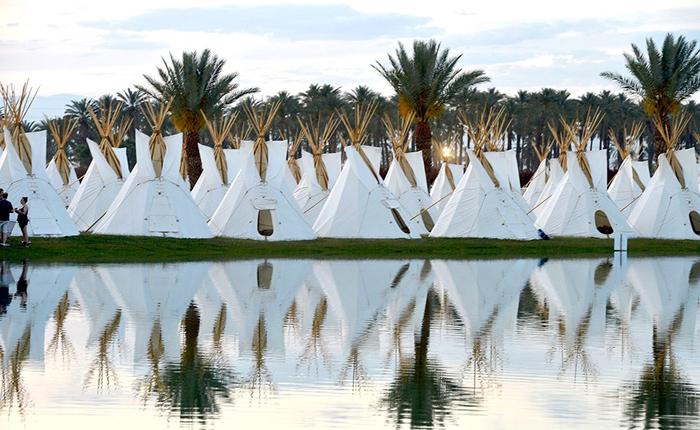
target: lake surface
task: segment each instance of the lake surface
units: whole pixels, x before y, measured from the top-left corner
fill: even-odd
[[[482,428],[698,428],[700,424],[700,331],[697,315],[700,298],[700,258],[663,258],[618,260],[608,259],[551,260],[451,261],[440,260],[362,261],[264,260],[233,262],[75,266],[0,264],[0,424],[4,428],[134,429],[139,428]]]

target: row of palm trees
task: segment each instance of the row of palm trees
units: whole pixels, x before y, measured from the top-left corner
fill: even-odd
[[[620,84],[623,92],[587,93],[575,99],[568,91],[546,88],[535,92],[521,91],[510,97],[494,89],[479,90],[474,87],[490,80],[481,70],[464,71],[457,66],[461,56],[451,56],[450,51],[434,41],[415,41],[410,49],[401,44],[385,63],[378,62],[372,66],[386,79],[396,94],[386,97],[366,86],[359,86],[348,91],[329,84],[311,84],[306,91],[297,94],[281,91],[265,100],[254,98],[259,88],[241,88],[237,82],[238,74],[224,72],[225,61],[209,51],[183,53],[181,58],[169,56],[154,76],[144,76],[146,83],[113,95],[106,95],[95,101],[85,99],[73,101],[66,107],[65,116],[78,119],[78,126],[68,148],[69,155],[76,164],[86,167],[90,159],[84,137],[98,138],[88,112],[90,106],[96,110],[113,103],[120,103],[122,114],[133,121],[126,145],[133,145],[135,127],[149,132],[141,107],[142,102],[156,100],[172,100],[167,129],[184,132],[188,174],[192,185],[202,173],[197,144],[211,144],[204,130],[203,112],[207,117],[217,117],[240,111],[242,104],[281,103],[271,132],[274,139],[293,139],[299,132],[299,120],[327,119],[354,104],[378,103],[377,116],[368,131],[368,144],[382,147],[385,167],[390,157],[390,144],[380,118],[385,114],[415,117],[412,148],[423,151],[425,166],[430,178],[435,170],[432,142],[437,141],[452,148],[455,162],[462,162],[471,143],[459,118],[459,113],[471,118],[492,107],[504,110],[510,120],[507,130],[507,149],[516,149],[523,172],[534,171],[537,160],[531,144],[543,149],[551,140],[550,124],[559,124],[560,117],[569,120],[583,117],[588,110],[597,109],[605,115],[590,144],[591,148],[607,149],[610,168],[614,169],[619,161],[611,145],[610,131],[619,135],[634,122],[647,121],[646,133],[640,138],[646,153],[642,157],[652,161],[661,149],[660,138],[652,125],[656,118],[667,124],[672,116],[683,110],[692,117],[681,143],[688,147],[697,145],[700,132],[700,110],[697,103],[688,100],[700,87],[700,54],[695,42],[668,34],[659,48],[652,39],[647,40],[646,52],[632,44],[632,54],[625,54],[629,77],[605,71],[602,76]],[[340,133],[329,146],[331,151],[339,150],[343,137]],[[46,120],[39,124],[26,124],[29,129],[46,127]],[[240,132],[245,135],[245,127],[241,125]]]

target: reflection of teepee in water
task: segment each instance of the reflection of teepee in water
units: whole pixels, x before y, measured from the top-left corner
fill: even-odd
[[[179,356],[175,361],[168,361],[161,370],[158,364],[167,348],[167,341],[158,336],[158,327],[154,326],[149,341],[148,357],[151,364],[151,375],[146,381],[154,396],[158,405],[173,414],[178,414],[181,421],[205,423],[210,416],[218,413],[220,400],[228,400],[233,378],[232,372],[205,356],[199,351],[200,313],[196,305],[191,301],[185,310],[181,322],[184,340]]]
[[[533,272],[530,282],[535,292],[546,300],[553,310],[550,316],[550,323],[557,328],[560,340],[562,368],[564,372],[572,365],[576,376],[579,370],[587,377],[596,373],[586,349],[586,343],[589,336],[602,330],[601,324],[604,328],[608,300],[611,290],[618,286],[621,278],[618,268],[606,260],[551,260]]]
[[[226,305],[231,318],[230,328],[235,329],[242,353],[252,344],[257,333],[261,315],[265,317],[266,343],[269,352],[284,353],[284,330],[285,320],[292,305],[297,291],[308,273],[308,262],[283,260],[273,261],[265,261],[258,262],[234,262],[217,264],[211,269],[210,278]]]
[[[655,316],[652,337],[652,361],[646,365],[641,374],[639,380],[626,385],[621,397],[627,399],[624,411],[630,423],[638,423],[643,420],[645,428],[651,428],[658,425],[662,428],[685,428],[697,427],[700,414],[700,393],[681,372],[677,365],[672,349],[672,344],[681,331],[681,327],[685,322],[685,316],[681,309],[677,309],[674,317],[670,320],[658,320]],[[658,321],[666,324],[664,329],[659,329],[656,325]],[[697,295],[695,302],[687,301],[688,305],[697,307]]]
[[[0,410],[11,410],[16,405],[22,414],[28,405],[28,394],[22,379],[22,373],[24,365],[29,357],[30,344],[31,340],[31,329],[27,326],[12,349],[4,351],[0,347],[0,356],[4,355],[2,364],[0,364],[1,373],[0,384]]]
[[[118,384],[118,379],[116,370],[111,360],[110,354],[116,338],[120,325],[122,313],[119,309],[112,317],[97,340],[97,348],[94,359],[89,367],[84,380],[84,387],[87,388],[94,382],[98,391],[104,388],[108,389]]]
[[[136,363],[145,357],[151,331],[156,320],[160,324],[165,347],[165,358],[170,361],[177,359],[181,337],[180,327],[183,316],[205,276],[207,263],[180,263],[149,266],[136,265],[112,266],[105,266],[98,268],[101,277],[122,310],[127,322],[124,336],[127,347]]]
[[[60,352],[62,360],[70,359],[75,356],[75,351],[65,329],[65,322],[69,312],[70,306],[68,291],[66,291],[53,312],[53,318],[55,327],[53,336],[52,337],[47,348],[47,354],[55,356]]]
[[[454,307],[459,318],[464,326],[465,335],[472,346],[467,366],[473,368],[475,384],[477,376],[483,379],[492,374],[500,360],[500,354],[493,340],[509,327],[514,327],[517,318],[519,294],[526,284],[529,275],[537,263],[533,260],[519,260],[515,261],[480,261],[468,262],[434,261],[433,264],[438,282],[446,294],[448,302]]]
[[[426,295],[422,306],[421,323],[418,332],[415,336],[413,354],[412,358],[402,358],[399,367],[396,377],[385,392],[380,401],[381,406],[387,409],[398,428],[407,420],[410,424],[410,428],[430,428],[442,425],[449,416],[452,410],[474,405],[476,401],[458,382],[445,373],[439,364],[430,358],[428,353],[432,322],[435,318],[435,313],[440,312],[439,302],[433,289],[429,289]]]
[[[392,280],[388,294],[385,314],[386,318],[385,325],[390,328],[385,335],[392,336],[388,343],[390,347],[386,354],[386,362],[393,356],[399,361],[406,351],[402,349],[407,346],[402,341],[407,333],[412,336],[420,331],[423,319],[424,308],[428,291],[433,285],[434,278],[431,263],[428,259],[424,261],[412,261],[403,265]],[[384,334],[380,332],[380,336]]]

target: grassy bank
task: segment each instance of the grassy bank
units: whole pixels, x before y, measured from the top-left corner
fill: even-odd
[[[159,238],[82,235],[78,237],[54,239],[34,238],[30,248],[18,247],[18,239],[12,238],[12,248],[0,248],[0,258],[12,261],[26,258],[33,262],[95,263],[100,262],[152,262],[262,258],[340,258],[344,259],[409,258],[506,258],[529,257],[585,257],[612,255],[612,240],[562,238],[545,241],[531,241],[527,242],[483,239],[364,240],[324,239],[313,241],[275,243],[219,238],[204,240],[194,240]],[[629,242],[629,256],[700,255],[700,241],[673,241],[634,239]]]

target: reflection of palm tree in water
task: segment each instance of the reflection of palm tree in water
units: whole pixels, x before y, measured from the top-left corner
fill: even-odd
[[[98,346],[96,356],[85,377],[84,386],[87,387],[92,384],[93,379],[96,378],[95,382],[98,390],[100,390],[105,387],[108,389],[113,385],[118,385],[118,380],[117,373],[110,359],[110,348],[113,344],[114,338],[120,325],[121,319],[121,310],[117,310],[114,316],[104,329],[98,340]]]
[[[199,352],[198,341],[200,326],[200,314],[197,306],[192,302],[188,307],[182,322],[182,326],[184,333],[184,343],[180,356],[180,363],[167,363],[163,371],[159,370],[159,364],[164,352],[163,342],[161,337],[159,324],[154,325],[149,344],[149,359],[151,363],[151,374],[146,380],[146,390],[150,390],[156,397],[157,404],[179,414],[182,420],[196,420],[204,424],[209,416],[219,412],[219,398],[229,399],[230,386],[233,378],[229,370],[219,366],[217,362],[209,357],[205,357]]]
[[[70,303],[68,293],[66,291],[53,313],[53,317],[55,325],[55,330],[47,348],[47,352],[55,357],[60,349],[62,360],[70,359],[75,357],[75,351],[65,329],[65,324],[70,308]]]
[[[677,313],[667,334],[660,334],[657,328],[654,324],[652,340],[652,349],[653,361],[646,366],[642,372],[639,382],[628,384],[625,388],[632,393],[625,393],[625,397],[629,399],[625,408],[625,414],[629,421],[629,428],[641,427],[646,428],[656,427],[664,429],[671,428],[689,428],[697,425],[697,419],[700,412],[700,393],[681,374],[677,366],[671,347],[673,341],[681,326],[683,310],[683,306]]]
[[[31,327],[27,325],[14,350],[9,356],[9,367],[2,367],[2,383],[0,386],[0,408],[11,410],[15,403],[20,411],[23,415],[29,402],[28,399],[28,394],[22,380],[22,372],[24,363],[29,357],[31,334]],[[0,363],[4,363],[3,357],[0,353]]]
[[[436,425],[442,425],[449,416],[452,410],[473,404],[474,400],[458,383],[444,373],[438,363],[431,361],[428,356],[429,342],[431,323],[435,310],[439,305],[436,295],[432,288],[428,292],[422,321],[420,333],[415,340],[413,358],[401,359],[398,374],[381,400],[381,404],[393,415],[397,427],[402,425],[407,418],[411,428],[424,427],[432,427]]]

